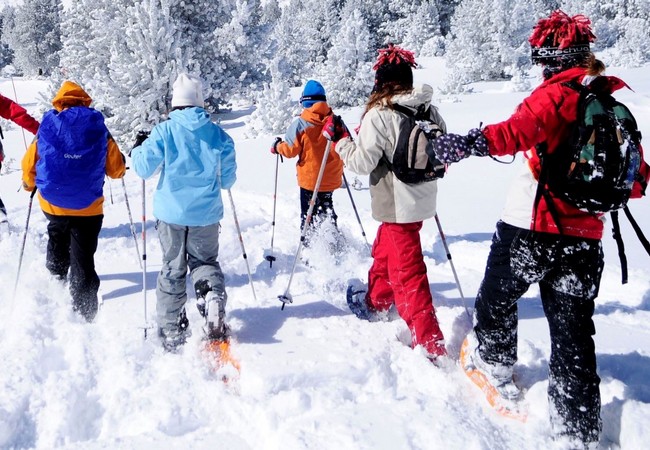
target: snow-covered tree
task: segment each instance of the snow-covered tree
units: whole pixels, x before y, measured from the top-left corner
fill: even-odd
[[[172,8],[183,0],[142,0],[117,12],[125,19],[124,40],[113,41],[109,66],[109,77],[113,89],[105,94],[113,109],[113,115],[107,121],[117,135],[127,134],[132,137],[138,130],[149,129],[163,119],[168,111],[172,85],[179,73],[188,71],[192,59],[194,55],[191,49],[183,48],[181,37]]]
[[[59,66],[59,52],[62,46],[61,41],[61,15],[63,8],[60,0],[24,0],[23,4],[17,8],[13,27],[9,39],[9,43],[14,52],[14,64],[26,74],[33,75],[40,74],[49,75]]]
[[[598,40],[592,45],[595,52],[606,50],[606,58],[609,64],[616,64],[626,66],[638,66],[650,60],[650,0],[613,0],[606,2],[591,0],[563,0],[562,7],[569,15],[584,14],[592,20],[592,28]]]
[[[291,81],[295,86],[315,71],[317,67],[323,63],[327,56],[327,52],[331,45],[330,41],[338,26],[338,13],[341,1],[335,0],[290,0],[282,10],[282,14],[272,34],[272,39],[275,45],[272,51],[277,54],[282,54],[291,70]]]
[[[444,50],[444,41],[442,37],[439,21],[440,14],[435,2],[427,1],[422,1],[420,4],[411,9],[405,19],[408,25],[402,41],[402,46],[413,50],[417,56],[438,56],[443,54]]]
[[[371,61],[372,56],[369,49],[370,35],[366,22],[358,10],[348,11],[345,7],[342,16],[342,23],[338,31],[333,38],[332,45],[327,55],[327,59],[318,72],[318,78],[326,88],[328,101],[333,106],[354,106],[363,104],[372,89],[373,81],[372,65]]]
[[[269,69],[271,77],[270,83],[265,83],[263,89],[257,98],[257,106],[255,111],[251,115],[247,123],[247,136],[254,137],[261,133],[272,134],[281,134],[285,132],[295,114],[296,114],[298,107],[297,103],[291,100],[290,93],[290,88],[287,75],[290,70],[288,67],[283,67],[283,56],[276,56],[271,63]]]
[[[13,51],[9,46],[7,42],[6,35],[13,26],[14,21],[13,17],[15,13],[15,9],[10,6],[6,6],[0,14],[0,70],[13,62]]]
[[[235,5],[228,15],[229,19],[213,32],[213,44],[217,65],[211,77],[206,75],[211,82],[214,90],[220,94],[219,98],[222,103],[228,98],[238,95],[245,96],[250,87],[254,91],[259,90],[266,78],[264,74],[264,56],[268,51],[269,46],[265,34],[268,25],[261,24],[261,6],[259,0],[236,0]],[[204,53],[199,56],[204,60]]]
[[[452,20],[451,32],[447,36],[445,57],[450,70],[444,88],[449,91],[461,91],[464,85],[472,81],[502,79],[511,77],[530,65],[528,38],[534,25],[540,17],[548,13],[543,0],[531,0],[525,4],[514,0],[492,0],[487,2],[482,0],[465,0],[458,7]]]

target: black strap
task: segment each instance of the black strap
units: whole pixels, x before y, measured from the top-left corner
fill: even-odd
[[[536,191],[534,202],[533,217],[533,231],[536,231],[537,217],[539,208],[539,204],[542,198],[544,198],[549,212],[558,230],[560,235],[563,235],[563,229],[560,222],[560,218],[552,196],[546,187],[549,171],[548,167],[550,165],[545,163],[547,144],[544,142],[535,147],[540,160],[541,168],[538,180],[538,185]]]
[[[624,245],[620,231],[620,227],[618,217],[618,211],[610,211],[610,215],[612,220],[612,229],[613,237],[616,242],[618,250],[618,253],[621,265],[622,284],[626,284],[628,280],[627,259],[625,253],[625,249]]]
[[[395,103],[391,105],[394,110],[406,115],[409,117],[413,117],[417,119],[430,120],[430,116],[428,113],[428,109],[426,109],[424,104],[419,105],[416,112],[414,112],[409,108]]]
[[[646,252],[650,255],[650,243],[641,230],[638,224],[633,217],[627,206],[625,206],[624,211],[633,228],[636,233],[639,240],[645,248]]]

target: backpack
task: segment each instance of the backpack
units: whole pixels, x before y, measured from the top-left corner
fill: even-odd
[[[641,161],[640,141],[641,137],[635,118],[626,106],[605,93],[593,92],[576,81],[564,84],[579,92],[578,117],[566,142],[551,155],[539,155],[543,165],[549,166],[546,182],[549,190],[558,197],[582,210],[593,214],[604,213],[624,208],[631,194],[633,183],[638,180]]]
[[[424,105],[420,105],[415,115],[410,109],[394,103],[393,109],[405,117],[401,119],[397,143],[391,164],[384,154],[383,161],[399,180],[408,184],[417,184],[443,178],[445,171],[445,165],[436,159],[432,146],[432,140],[443,134],[443,130],[431,120],[430,109],[424,109]]]
[[[627,283],[627,263],[618,218],[618,210],[622,208],[646,251],[650,254],[650,245],[627,207],[634,182],[646,183],[639,171],[641,163],[641,135],[634,117],[628,108],[609,94],[591,90],[573,80],[564,84],[580,93],[577,118],[567,140],[552,154],[546,154],[546,144],[537,145],[537,153],[541,162],[541,169],[535,201],[535,213],[540,199],[544,197],[550,213],[561,235],[562,231],[558,214],[553,202],[554,197],[559,198],[581,210],[593,214],[610,213],[613,227],[613,237],[617,243],[622,273],[622,284]]]

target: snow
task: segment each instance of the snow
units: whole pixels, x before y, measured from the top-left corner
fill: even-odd
[[[294,302],[281,310],[278,296],[285,293],[299,239],[299,200],[293,159],[280,164],[272,269],[264,258],[271,250],[275,158],[268,152],[274,135],[245,138],[245,116],[251,112],[248,104],[220,117],[222,126],[235,138],[238,155],[238,181],[232,191],[257,300],[253,295],[228,199],[220,237],[220,261],[226,275],[229,320],[236,340],[232,350],[243,366],[239,380],[224,384],[199,357],[200,321],[191,292],[187,307],[194,334],[180,355],[164,353],[154,337],[144,340],[143,326],[154,324],[156,276],[162,259],[150,207],[155,181],[146,182],[147,317],[145,321],[141,269],[130,229],[124,189],[120,180],[107,181],[104,225],[95,259],[104,302],[94,324],[87,324],[71,310],[69,293],[45,270],[46,220],[34,201],[16,296],[12,295],[28,211],[28,195],[20,190],[20,158],[31,135],[3,120],[7,158],[0,179],[0,193],[9,211],[9,230],[0,233],[0,307],[3,319],[0,336],[0,448],[7,449],[188,449],[491,449],[552,448],[546,395],[549,336],[536,285],[520,301],[519,360],[515,370],[531,409],[526,425],[496,415],[454,362],[441,369],[430,364],[420,349],[410,349],[408,331],[402,320],[374,323],[361,322],[350,313],[345,302],[345,287],[351,278],[365,279],[371,260],[345,188],[333,195],[340,225],[349,243],[349,251],[338,266],[323,251],[325,242],[303,252],[310,266],[299,262],[289,290]],[[650,437],[646,424],[650,418],[650,273],[647,256],[623,218],[630,282],[622,286],[615,245],[608,232],[604,239],[606,264],[595,315],[596,335],[604,425],[601,448],[644,449]],[[492,234],[520,160],[509,166],[477,157],[452,166],[439,185],[438,211],[465,297],[461,298],[433,219],[426,222],[421,235],[434,300],[450,353],[456,359],[469,323],[464,306],[470,310],[482,277]],[[450,131],[463,133],[479,124],[504,120],[526,93],[510,89],[507,82],[475,83],[471,94],[435,97]],[[649,137],[650,83],[646,67],[635,69],[609,69],[608,73],[621,76],[634,90],[617,94],[635,113],[644,135]],[[351,190],[368,240],[373,241],[378,225],[371,217],[367,179],[361,176],[362,190]],[[129,170],[124,181],[141,248],[142,182]],[[46,90],[45,81],[14,79],[18,101],[35,113],[38,93]],[[423,59],[415,80],[438,86],[446,75],[442,59]],[[650,236],[650,201],[646,198],[631,203],[631,209],[646,234]],[[339,111],[351,130],[358,124],[361,108]],[[11,79],[0,79],[0,94],[15,98]],[[357,177],[347,172],[350,184]],[[539,82],[533,74],[531,87]]]

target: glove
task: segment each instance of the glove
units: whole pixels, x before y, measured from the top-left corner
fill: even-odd
[[[24,181],[23,180],[22,185],[23,189],[28,192],[32,192],[35,188],[34,186],[30,186]]]
[[[276,137],[276,138],[271,148],[270,147],[270,152],[273,154],[278,154],[277,150],[277,146],[282,140],[280,137]]]
[[[340,116],[336,115],[330,115],[325,122],[323,126],[322,133],[327,139],[331,141],[336,142],[346,137],[350,137],[349,131],[347,127],[343,122]]]
[[[472,155],[479,156],[487,156],[489,152],[487,140],[483,134],[478,128],[474,128],[465,136],[454,134],[445,134],[440,136],[433,142],[433,146],[436,157],[439,161],[447,164],[457,162]]]

